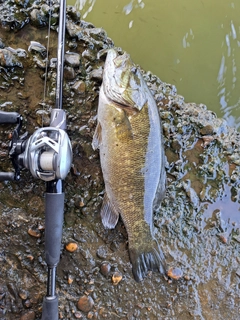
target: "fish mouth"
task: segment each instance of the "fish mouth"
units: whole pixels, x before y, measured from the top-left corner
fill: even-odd
[[[104,92],[108,99],[116,103],[125,107],[130,107],[136,109],[140,111],[144,105],[147,101],[146,86],[143,80],[140,70],[135,66],[130,57],[130,55],[125,52],[123,54],[119,54],[116,49],[112,48],[108,52],[105,64],[103,76],[103,88]]]

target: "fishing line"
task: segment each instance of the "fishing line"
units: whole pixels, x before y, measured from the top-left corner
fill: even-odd
[[[50,40],[50,36],[51,18],[51,11],[52,13],[51,6],[52,6],[51,1],[48,2],[49,8],[49,17],[48,26],[47,39],[48,37],[47,44],[47,53],[45,61],[46,61],[45,71],[44,84],[43,101],[43,111],[45,111],[46,107],[46,103],[45,102],[46,98],[47,84],[48,68],[49,60],[49,54]],[[42,128],[43,126],[43,122],[44,112],[42,114]]]

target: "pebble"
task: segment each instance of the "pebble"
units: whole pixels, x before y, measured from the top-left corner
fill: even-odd
[[[35,312],[33,311],[28,311],[28,312],[21,316],[20,320],[34,320],[35,318]]]
[[[66,64],[70,66],[71,67],[79,67],[80,63],[80,55],[77,53],[71,52],[69,52],[65,54],[65,60]]]
[[[203,147],[205,147],[210,144],[213,140],[215,140],[214,136],[208,135],[204,135],[206,136],[202,136],[203,143]]]
[[[108,262],[103,262],[101,265],[100,270],[101,274],[105,276],[107,276],[109,273],[111,269],[111,264]]]
[[[46,26],[47,21],[46,17],[42,15],[40,10],[36,9],[33,9],[30,14],[30,18],[33,25],[37,27],[41,27]]]
[[[82,316],[81,312],[78,312],[78,311],[74,313],[75,318],[77,319],[81,319],[82,317]]]
[[[65,66],[64,69],[64,75],[65,79],[69,80],[73,80],[75,77],[75,72],[73,67]]]
[[[26,308],[30,308],[32,305],[31,301],[28,299],[26,301],[25,300],[23,304]]]
[[[71,20],[67,19],[66,24],[66,28],[68,33],[70,37],[76,37],[78,33],[80,33],[82,30],[83,29],[79,26],[73,23]]]
[[[22,300],[26,300],[28,296],[28,292],[25,290],[21,290],[21,288],[19,292],[19,296]]]
[[[209,135],[207,136],[215,134],[214,133],[214,129],[212,125],[209,124],[205,126],[201,129],[200,128],[200,132],[203,136],[205,135]]]
[[[28,49],[29,52],[38,53],[44,58],[46,57],[47,51],[45,46],[44,46],[40,43],[35,41],[31,41],[29,46]]]
[[[74,280],[72,276],[70,275],[68,275],[68,284],[72,284]]]
[[[81,94],[85,93],[86,89],[86,85],[84,81],[78,80],[80,81],[78,81],[74,84],[72,88],[76,94]]]
[[[0,66],[5,67],[15,67],[13,66],[23,67],[21,62],[19,62],[15,55],[10,51],[6,49],[0,49]]]
[[[87,49],[83,51],[82,56],[83,57],[87,59],[89,61],[94,61],[96,59],[96,55],[95,52],[94,52],[91,50]]]
[[[94,304],[94,303],[93,299],[89,296],[83,295],[85,296],[80,297],[79,302],[78,300],[77,306],[79,310],[84,312],[88,312],[93,308]]]
[[[222,233],[217,234],[217,235],[220,239],[222,242],[222,243],[226,244],[228,240],[228,233],[224,232]]]
[[[100,246],[97,250],[96,254],[97,254],[98,257],[102,259],[106,259],[107,255],[107,250],[104,246]]]
[[[34,237],[39,238],[41,237],[41,234],[39,230],[35,230],[31,228],[28,229],[28,234]]]
[[[176,280],[180,279],[183,275],[183,273],[181,269],[179,268],[170,268],[167,272],[168,277],[170,277],[172,279]]]
[[[88,319],[93,319],[94,315],[94,313],[90,311],[87,316]]]
[[[90,79],[97,81],[102,81],[103,75],[103,68],[101,67],[96,69],[95,69],[92,71],[91,72],[89,76],[90,76]]]
[[[78,245],[75,243],[71,242],[67,244],[66,247],[65,247],[67,251],[72,252],[76,251],[78,249]]]
[[[35,260],[34,259],[34,256],[32,255],[27,255],[26,257],[31,261]]]
[[[112,275],[112,279],[113,285],[118,285],[121,280],[122,280],[122,276],[121,272],[116,272]]]

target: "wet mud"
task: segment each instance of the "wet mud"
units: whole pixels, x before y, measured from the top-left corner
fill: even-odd
[[[240,135],[235,129],[228,126],[204,105],[185,102],[173,85],[165,83],[151,73],[142,70],[145,79],[155,98],[161,114],[167,161],[168,182],[166,195],[159,210],[154,215],[155,234],[165,254],[169,268],[180,268],[183,274],[179,280],[172,280],[151,272],[143,282],[137,284],[133,279],[128,253],[127,234],[121,219],[114,230],[103,229],[99,214],[104,192],[104,186],[98,152],[92,150],[91,143],[95,128],[99,89],[102,79],[105,55],[103,50],[114,46],[105,31],[83,21],[73,7],[68,7],[67,18],[66,45],[65,72],[63,95],[63,106],[68,116],[68,133],[73,146],[73,163],[71,171],[66,179],[65,215],[64,219],[61,257],[57,274],[57,290],[59,297],[59,319],[119,319],[123,320],[146,319],[190,320],[195,319],[239,319],[240,303]],[[8,320],[40,319],[43,296],[46,292],[47,269],[44,257],[44,182],[33,179],[27,170],[22,170],[20,182],[0,182],[0,318]],[[36,41],[47,47],[47,37],[48,9],[43,1],[1,1],[0,56],[0,109],[6,111],[17,111],[25,117],[22,132],[28,131],[30,136],[39,126],[48,125],[50,112],[55,102],[55,91],[57,44],[58,4],[54,0],[54,12],[51,31],[49,57],[48,75],[46,99],[43,104],[45,59],[40,49],[28,51],[31,41]],[[1,172],[14,170],[7,156],[9,138],[14,126],[2,125],[0,129],[0,142]],[[6,6],[11,6],[6,19]]]

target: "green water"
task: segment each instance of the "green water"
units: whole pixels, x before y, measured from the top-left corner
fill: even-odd
[[[240,129],[240,28],[240,0],[233,0],[145,0],[67,0],[68,4],[75,5],[81,11],[81,15],[84,20],[91,22],[98,27],[103,27],[114,41],[116,46],[120,46],[131,54],[132,59],[146,70],[150,70],[162,80],[176,85],[179,94],[183,95],[188,102],[204,103],[220,117],[224,117],[230,125]]]

